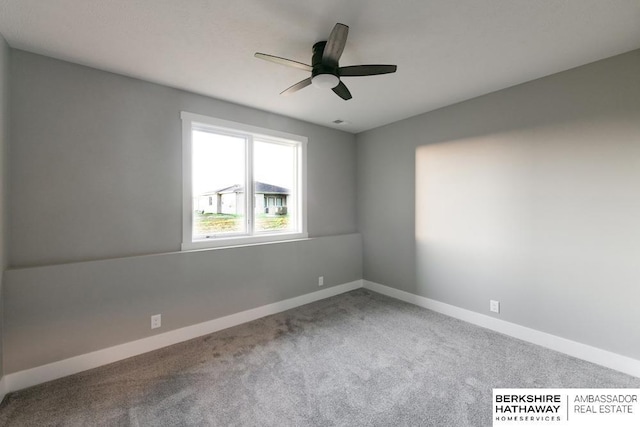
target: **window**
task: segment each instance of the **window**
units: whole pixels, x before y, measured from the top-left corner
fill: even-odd
[[[182,111],[183,136],[183,250],[295,239],[306,237],[306,202],[305,195],[306,137],[281,132],[189,113]]]

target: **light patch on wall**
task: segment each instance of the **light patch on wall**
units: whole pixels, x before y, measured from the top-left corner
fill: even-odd
[[[526,220],[526,210],[515,208],[516,202],[523,202],[527,195],[523,190],[522,184],[531,172],[531,157],[524,146],[503,137],[485,137],[453,141],[418,147],[416,153],[416,238],[420,241],[456,246],[456,242],[464,243],[461,248],[481,248],[485,251],[500,251],[503,243],[511,245],[514,231],[520,228]],[[473,236],[472,243],[466,240]]]
[[[629,341],[611,338],[612,325],[637,325],[634,304],[639,274],[640,230],[637,226],[640,198],[637,188],[640,147],[634,138],[638,129],[637,121],[603,118],[513,131],[421,146],[415,152],[415,180],[416,280],[420,293],[433,299],[482,313],[486,311],[486,301],[495,298],[505,307],[505,319],[540,330],[629,355],[637,351]],[[637,335],[638,326],[627,328],[628,336]]]
[[[528,148],[508,135],[494,135],[440,143],[418,147],[416,151],[415,221],[417,268],[416,275],[420,287],[433,298],[465,306],[471,288],[482,289],[501,295],[500,289],[508,288],[514,272],[519,269],[529,241],[531,197],[526,184],[532,170],[532,158]]]

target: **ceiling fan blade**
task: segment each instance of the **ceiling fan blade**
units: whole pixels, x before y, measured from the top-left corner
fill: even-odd
[[[327,65],[337,66],[339,59],[341,56],[345,46],[347,39],[349,27],[338,22],[334,27],[326,43],[323,54],[322,62]]]
[[[335,93],[343,99],[348,100],[352,98],[352,96],[350,92],[343,82],[340,82],[337,86],[332,89],[334,93]]]
[[[293,85],[282,92],[281,91],[280,95],[288,95],[308,86],[311,84],[311,77],[308,78],[303,80]]]
[[[397,69],[397,65],[358,65],[354,66],[339,67],[339,75],[342,77],[347,77],[364,76],[394,73]]]
[[[257,52],[253,55],[257,58],[283,65],[297,68],[306,71],[311,72],[313,68],[309,65],[288,59],[266,54]]]

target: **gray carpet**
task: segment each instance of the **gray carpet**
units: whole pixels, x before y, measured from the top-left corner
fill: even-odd
[[[0,425],[15,426],[67,425],[74,426],[180,426],[184,425],[257,426],[491,426],[492,387],[640,387],[640,379],[625,375],[361,289],[203,337],[8,395],[0,408]]]

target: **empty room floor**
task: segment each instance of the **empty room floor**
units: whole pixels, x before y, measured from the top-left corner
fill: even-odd
[[[440,426],[491,426],[492,388],[639,388],[639,379],[497,333],[363,289],[359,289],[199,338],[51,382],[9,394],[0,408],[0,424],[9,426],[42,425],[177,426],[181,425],[296,426],[371,426],[375,425]]]

